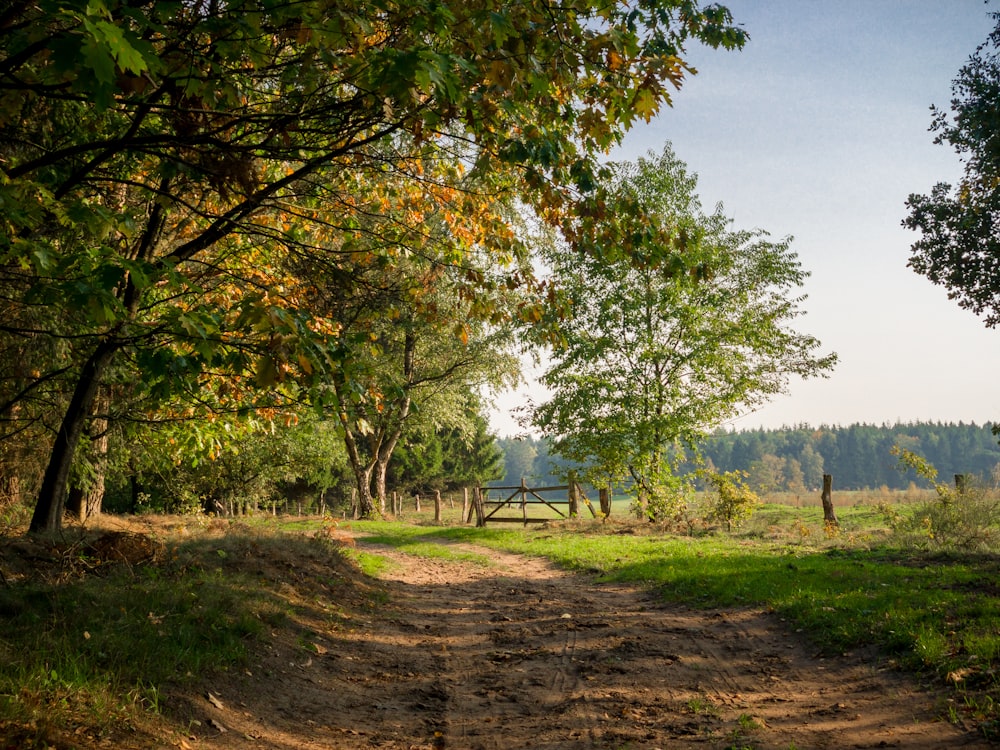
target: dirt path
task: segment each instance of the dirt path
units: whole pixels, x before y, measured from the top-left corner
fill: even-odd
[[[331,628],[329,618],[304,619],[294,640],[277,635],[260,664],[220,686],[218,695],[191,710],[202,717],[190,740],[192,745],[222,748],[363,748],[489,750],[604,748],[622,750],[685,748],[776,750],[835,748],[986,748],[991,746],[937,718],[946,707],[894,672],[878,669],[857,655],[825,660],[776,618],[755,610],[695,611],[664,605],[634,588],[602,584],[559,571],[540,560],[479,549],[493,564],[422,559],[385,548],[365,547],[396,563],[384,576],[388,600],[368,617],[343,619]],[[327,606],[319,600],[313,604],[318,616]]]

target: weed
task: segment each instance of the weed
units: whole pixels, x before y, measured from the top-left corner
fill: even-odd
[[[737,720],[741,730],[745,732],[750,732],[762,728],[758,721],[748,714],[741,714]]]
[[[696,697],[688,700],[686,706],[693,714],[705,714],[713,716],[718,715],[718,709],[709,699],[702,697]]]

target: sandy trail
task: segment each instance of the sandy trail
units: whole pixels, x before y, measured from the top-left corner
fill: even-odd
[[[906,678],[856,654],[826,658],[774,616],[754,609],[698,611],[661,603],[640,589],[595,583],[585,577],[560,571],[542,560],[458,545],[489,557],[492,564],[416,557],[356,540],[359,547],[393,560],[392,569],[383,575],[387,600],[363,618],[304,620],[294,640],[277,634],[257,665],[221,685],[215,701],[195,708],[206,718],[190,741],[217,748],[363,748],[487,750],[606,748],[617,750],[700,748],[771,750],[898,747],[919,750],[992,747],[975,735],[940,720],[946,704]],[[328,605],[319,599],[313,605],[318,616]]]

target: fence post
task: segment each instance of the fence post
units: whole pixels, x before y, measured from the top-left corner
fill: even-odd
[[[477,516],[476,527],[482,527],[486,525],[484,507],[482,495],[482,490],[480,487],[476,487],[474,491],[473,505]]]
[[[568,511],[570,519],[578,517],[578,491],[576,477],[576,473],[571,471],[568,476]]]
[[[823,488],[821,497],[824,515],[824,522],[836,526],[840,526],[835,514],[832,498],[832,475],[823,474]]]
[[[464,523],[467,523],[471,520],[469,502],[469,494],[468,487],[463,487],[463,498],[462,515],[461,517]]]
[[[441,522],[442,499],[440,490],[435,490],[434,509],[434,520],[435,524],[440,524]]]
[[[958,494],[964,494],[967,488],[967,475],[963,474],[955,474],[954,477],[955,487]]]
[[[601,512],[605,518],[609,517],[611,513],[611,490],[610,486],[605,488],[600,488],[599,493],[599,500]]]

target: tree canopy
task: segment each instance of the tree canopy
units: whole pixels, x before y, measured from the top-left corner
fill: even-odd
[[[950,298],[983,318],[987,326],[994,327],[1000,322],[1000,125],[1000,14],[993,14],[998,26],[961,69],[953,83],[951,115],[934,106],[931,130],[936,132],[935,143],[951,145],[964,163],[964,175],[956,186],[939,182],[928,194],[911,194],[906,202],[910,214],[902,223],[922,236],[913,245],[909,265],[915,271],[947,289]]]
[[[629,476],[639,492],[654,498],[670,479],[674,445],[692,441],[741,410],[753,408],[781,391],[791,376],[809,377],[824,374],[835,363],[835,355],[818,355],[819,341],[791,327],[800,314],[798,290],[805,276],[787,240],[773,241],[766,232],[734,229],[719,207],[711,214],[704,214],[694,191],[696,181],[668,146],[661,154],[616,166],[612,189],[637,203],[652,225],[635,227],[649,242],[636,262],[610,261],[598,256],[585,256],[557,242],[549,260],[554,274],[566,282],[572,297],[572,313],[563,328],[566,344],[552,353],[552,364],[542,377],[552,396],[534,410],[533,423],[554,439],[554,448],[567,458],[613,478]],[[668,247],[659,244],[663,236],[672,238]]]
[[[654,116],[690,70],[682,57],[689,42],[736,48],[747,38],[724,7],[685,0],[500,4],[490,1],[342,2],[146,2],[47,0],[9,3],[0,14],[0,308],[3,312],[0,411],[7,438],[22,435],[50,446],[31,529],[57,528],[85,429],[99,418],[127,415],[140,419],[261,410],[270,415],[304,403],[336,411],[345,391],[377,403],[384,395],[366,390],[363,351],[379,333],[344,325],[319,299],[366,297],[370,269],[388,271],[407,257],[417,276],[446,267],[469,316],[496,326],[510,315],[541,324],[555,296],[518,262],[528,251],[508,223],[510,203],[520,200],[583,252],[632,247],[608,217],[608,198],[600,192],[601,156],[637,120]],[[436,304],[414,286],[408,308],[433,320]],[[498,286],[522,290],[525,299],[510,308],[494,304]]]

